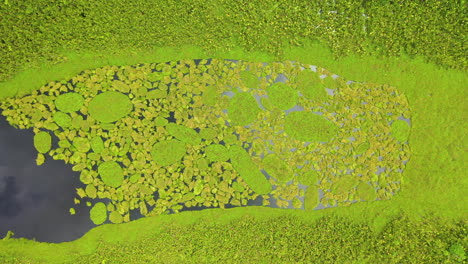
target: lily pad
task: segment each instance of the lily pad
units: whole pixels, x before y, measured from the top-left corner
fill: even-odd
[[[107,209],[105,204],[101,202],[99,202],[95,204],[90,211],[90,218],[93,222],[94,224],[99,225],[103,223],[107,220]]]
[[[282,110],[286,110],[292,108],[297,104],[299,97],[297,91],[292,88],[284,83],[279,82],[272,85],[267,88],[267,94],[270,102],[274,106]]]
[[[111,187],[117,188],[118,187],[122,184],[124,178],[123,173],[123,171],[121,167],[117,162],[113,161],[108,161],[101,163],[98,168],[98,171],[101,178],[103,182],[107,185]]]
[[[77,93],[71,92],[63,94],[62,94],[57,97],[55,101],[55,105],[57,109],[65,113],[69,113],[78,111],[83,105],[84,103],[84,99],[82,95]]]
[[[128,115],[133,109],[133,105],[127,95],[114,91],[109,91],[96,95],[89,103],[88,107],[90,116],[99,121],[103,123],[109,123],[114,122]]]
[[[304,112],[297,111],[289,113],[285,118],[284,130],[287,135],[295,139],[300,140],[305,142],[310,141],[327,142],[332,139],[336,135],[338,131],[338,127],[330,121],[324,117],[310,112]]]
[[[163,166],[168,166],[176,162],[181,160],[181,158],[185,155],[186,151],[186,145],[185,143],[175,139],[171,139],[169,140],[161,141],[153,145],[151,153],[153,160],[157,163]]]
[[[45,153],[49,151],[51,149],[52,141],[51,137],[49,133],[45,131],[41,131],[34,135],[34,146],[39,153]]]

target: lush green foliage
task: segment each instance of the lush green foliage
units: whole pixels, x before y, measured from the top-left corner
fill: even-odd
[[[51,137],[49,133],[45,131],[41,131],[41,132],[35,134],[34,139],[34,146],[39,153],[46,153],[50,150],[52,142],[52,141]]]
[[[95,119],[101,122],[106,123],[110,123],[118,120],[124,117],[129,114],[133,110],[133,106],[129,98],[125,95],[121,93],[114,91],[109,91],[97,95],[90,101],[88,106],[89,110],[89,114]]]

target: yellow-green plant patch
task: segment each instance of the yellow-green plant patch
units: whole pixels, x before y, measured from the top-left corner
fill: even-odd
[[[258,78],[253,72],[248,70],[244,70],[239,73],[240,75],[240,77],[245,86],[252,89],[257,89],[258,85],[259,87],[260,82],[258,79]]]
[[[273,177],[280,182],[283,183],[290,181],[293,178],[294,174],[293,170],[281,159],[276,155],[276,154],[272,153],[265,156],[262,161],[262,166],[269,175]]]
[[[254,97],[249,93],[239,92],[234,95],[234,97],[230,99],[228,110],[228,118],[232,121],[233,125],[245,126],[253,122],[257,119],[257,115],[261,110],[258,105]]]
[[[318,101],[322,101],[327,99],[328,95],[325,89],[324,89],[322,80],[320,78],[318,73],[311,71],[313,70],[306,69],[298,73],[295,78],[296,89],[305,97],[310,100]]]
[[[55,105],[57,109],[65,113],[69,113],[78,111],[82,107],[84,103],[84,99],[82,95],[77,93],[71,92],[63,94],[62,94],[57,97],[55,101]]]
[[[67,128],[71,126],[72,124],[72,119],[68,114],[58,111],[53,114],[53,121],[57,123],[60,127],[65,128]]]
[[[200,129],[199,136],[204,139],[209,140],[215,139],[218,134],[218,133],[215,129],[208,127],[206,128],[204,128]]]
[[[173,123],[170,123],[166,125],[166,129],[169,134],[173,136],[177,139],[183,142],[193,145],[197,145],[201,143],[201,139],[196,131],[188,127],[181,125]]]
[[[103,223],[107,220],[107,209],[105,204],[101,202],[98,202],[91,208],[90,213],[90,219],[92,220],[94,224],[99,225]]]
[[[34,146],[39,153],[47,153],[51,148],[52,143],[52,139],[49,133],[45,131],[41,131],[34,135]]]
[[[207,157],[210,161],[227,161],[229,158],[229,153],[226,147],[220,144],[212,144],[214,145],[210,145],[205,148],[205,153]]]
[[[101,163],[98,168],[98,171],[101,178],[104,183],[108,186],[116,188],[120,186],[122,183],[124,178],[123,173],[122,167],[116,162],[114,161],[108,161]]]
[[[326,142],[330,140],[337,135],[338,127],[330,121],[324,117],[310,112],[299,112],[298,111],[289,113],[285,118],[284,130],[286,134],[292,138],[302,141],[313,141]]]
[[[278,108],[282,110],[286,110],[292,108],[297,104],[299,97],[297,91],[292,88],[284,83],[278,82],[271,85],[267,88],[267,94],[270,102],[273,106]]]
[[[123,218],[121,214],[117,211],[112,211],[109,215],[109,220],[113,223],[118,224],[123,222]]]
[[[91,145],[88,139],[86,138],[79,137],[75,137],[73,140],[73,145],[77,150],[78,151],[84,153],[88,152],[91,148]]]
[[[320,203],[319,198],[319,191],[317,187],[315,186],[310,186],[306,189],[305,194],[304,204],[305,210],[314,210],[319,204]]]
[[[161,141],[153,145],[151,152],[152,157],[154,161],[162,166],[168,166],[176,162],[180,161],[186,152],[186,145],[184,142],[174,139],[169,140]]]
[[[109,123],[114,122],[128,115],[133,109],[133,105],[127,95],[114,91],[109,91],[98,94],[94,97],[89,103],[88,107],[89,113],[93,118],[103,123]]]
[[[395,139],[401,143],[405,143],[408,140],[410,132],[410,127],[406,121],[397,119],[399,120],[395,120],[391,125],[391,134]]]
[[[298,178],[299,183],[300,183],[307,186],[313,186],[317,185],[320,178],[319,172],[316,171],[312,169],[302,168],[302,170],[299,177]]]
[[[96,198],[97,194],[97,190],[94,185],[90,184],[88,184],[85,189],[86,195],[91,198],[93,199]]]
[[[369,184],[365,182],[362,182],[358,184],[356,192],[358,200],[359,199],[361,199],[365,201],[373,201],[377,198],[377,194],[374,188]]]
[[[96,136],[92,138],[90,142],[90,145],[92,149],[95,153],[101,153],[104,149],[104,143],[101,137],[100,136]]]
[[[260,171],[249,155],[242,147],[237,145],[230,146],[229,153],[231,162],[235,170],[239,173],[240,177],[244,180],[253,191],[258,194],[268,194],[271,190],[271,185],[265,177]]]

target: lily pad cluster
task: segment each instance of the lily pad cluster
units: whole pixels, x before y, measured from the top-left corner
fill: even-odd
[[[327,70],[310,71],[310,66],[292,62],[264,64],[203,59],[197,66],[192,60],[119,67],[111,66],[86,71],[66,82],[53,82],[22,98],[8,99],[0,104],[11,125],[21,128],[32,128],[36,134],[34,144],[39,153],[38,164],[43,164],[46,154],[74,165],[72,169],[80,172],[80,180],[87,186],[76,190],[80,198],[109,198],[111,202],[107,206],[99,203],[93,206],[90,217],[96,225],[108,219],[113,223],[130,222],[130,210],[138,208],[143,215],[158,215],[200,205],[224,208],[228,204],[243,206],[250,200],[262,196],[264,206],[270,205],[268,198],[274,197],[279,207],[314,209],[320,203],[324,205],[348,205],[354,201],[371,201],[377,198],[386,199],[398,190],[404,161],[409,159],[408,129],[397,122],[399,114],[410,118],[408,104],[404,96],[393,87],[370,84],[347,85],[341,77],[335,80]],[[52,133],[58,141],[58,148],[51,149]],[[281,73],[287,81],[281,83],[273,83]],[[387,167],[386,171],[377,176],[374,172],[380,167]],[[297,105],[303,111],[285,112]],[[331,97],[324,89],[336,89]],[[306,191],[299,189],[299,183],[307,186]],[[224,91],[233,91],[233,97],[226,95]],[[325,195],[319,200],[319,188]],[[261,97],[260,103],[254,98],[255,94]],[[304,206],[299,198],[305,196]],[[323,74],[328,76],[324,79],[318,77]]]

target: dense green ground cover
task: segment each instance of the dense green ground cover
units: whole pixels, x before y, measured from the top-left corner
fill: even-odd
[[[0,95],[26,94],[49,81],[69,78],[82,70],[107,65],[126,65],[144,62],[159,62],[172,60],[216,57],[260,62],[287,59],[320,66],[351,80],[389,84],[406,93],[412,113],[412,128],[409,139],[412,155],[405,171],[404,185],[399,194],[390,200],[356,204],[348,207],[314,211],[283,210],[259,207],[209,210],[147,218],[124,224],[103,225],[94,229],[76,241],[57,245],[12,239],[0,243],[0,260],[7,263],[56,263],[64,262],[101,263],[141,263],[156,262],[173,263],[190,262],[199,263],[217,261],[239,263],[251,262],[268,263],[274,262],[297,263],[322,262],[359,263],[457,263],[462,259],[468,246],[466,227],[467,181],[463,174],[466,170],[464,104],[467,80],[465,51],[459,38],[464,36],[458,23],[463,10],[458,3],[409,4],[386,6],[380,2],[370,14],[375,24],[384,23],[382,27],[368,27],[376,43],[391,55],[395,55],[406,49],[410,55],[419,54],[417,58],[386,56],[358,56],[371,51],[362,48],[358,33],[338,31],[343,20],[330,14],[320,23],[315,13],[317,8],[303,9],[298,3],[296,8],[281,10],[280,4],[265,12],[265,20],[273,24],[266,30],[256,27],[257,23],[245,31],[237,44],[223,42],[223,37],[211,27],[203,34],[188,39],[158,38],[161,44],[200,44],[213,39],[211,50],[187,46],[178,49],[164,48],[151,50],[146,44],[137,46],[138,40],[149,39],[159,31],[132,32],[124,31],[129,21],[106,17],[117,24],[110,29],[108,24],[99,24],[103,29],[93,31],[93,19],[83,39],[63,43],[73,37],[70,33],[61,35],[63,40],[56,34],[39,38],[35,36],[33,41],[40,41],[40,45],[14,49],[4,40],[2,50],[12,50],[3,54],[6,67],[2,68],[3,79],[12,76],[21,66],[40,65],[38,58],[67,57],[69,62],[56,65],[50,63],[42,64],[40,70],[32,69],[19,73],[15,79],[0,84]],[[243,12],[235,12],[244,8],[237,5],[224,5],[219,1],[224,8],[211,12],[228,19],[235,17],[231,34],[235,29],[246,25],[266,8],[249,8]],[[292,20],[289,12],[312,14],[305,25],[338,25],[335,33],[325,31],[306,33],[310,28],[301,23],[288,27]],[[275,40],[288,39],[289,34],[298,31],[300,37],[319,37],[326,43],[331,44],[331,49],[305,39],[298,39],[304,47],[274,45]],[[50,33],[69,30],[63,25],[72,24],[58,13],[56,18],[63,22],[55,26],[45,23],[42,30]],[[24,12],[41,17],[33,3],[16,17],[11,17],[3,27],[11,29],[11,22],[26,18]],[[134,23],[162,23],[184,31],[185,27],[167,18],[163,20],[136,19]],[[215,19],[196,4],[192,4],[191,14]],[[133,2],[125,7],[138,13],[154,11]],[[14,4],[2,5],[2,15],[8,10],[22,9]],[[116,33],[93,40],[99,30]],[[91,48],[105,42],[112,52]],[[401,10],[401,21],[389,15],[392,10]],[[251,31],[271,32],[267,40]],[[340,53],[338,46],[346,46],[353,53]],[[95,9],[88,9],[86,17],[96,18]],[[88,53],[78,53],[77,47],[84,43],[83,48]],[[267,17],[280,14],[282,19],[272,20]],[[412,34],[426,24],[424,33]],[[442,28],[449,29],[443,34],[433,34]],[[75,2],[61,1],[65,5],[81,5]],[[62,7],[63,13],[76,11]],[[132,52],[122,52],[127,47],[132,47]],[[195,24],[193,28],[205,29],[201,25]],[[418,20],[406,23],[411,16]],[[442,69],[440,65],[459,69]],[[27,24],[23,30],[27,30],[34,26]],[[239,8],[226,13],[226,8]],[[233,47],[229,52],[220,47]],[[440,64],[425,63],[424,59]],[[182,221],[195,226],[184,226]]]

